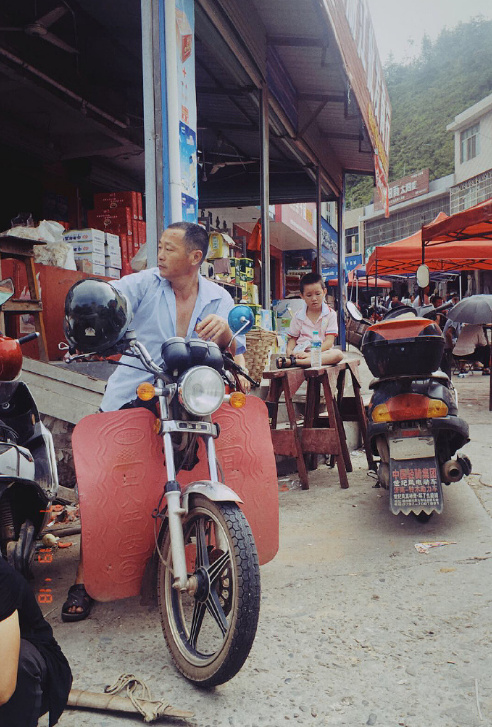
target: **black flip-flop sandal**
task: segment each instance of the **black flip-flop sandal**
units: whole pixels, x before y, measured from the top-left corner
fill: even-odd
[[[88,617],[91,611],[93,603],[93,599],[87,594],[84,584],[74,584],[69,589],[67,598],[62,607],[62,613],[61,611],[62,620],[66,622],[73,622],[82,620]],[[70,612],[69,609],[75,607],[84,609],[80,612]]]
[[[293,354],[289,356],[281,356],[276,359],[276,363],[277,369],[287,368],[292,366],[296,366],[296,358]]]

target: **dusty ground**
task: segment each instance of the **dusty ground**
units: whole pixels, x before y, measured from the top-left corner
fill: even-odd
[[[281,544],[276,560],[262,568],[262,604],[258,634],[249,659],[236,679],[208,693],[196,689],[176,673],[163,641],[158,612],[141,607],[137,599],[96,606],[89,620],[76,624],[63,624],[58,613],[74,571],[76,548],[58,552],[50,571],[56,601],[44,609],[73,668],[74,686],[99,691],[123,672],[133,672],[148,682],[155,697],[194,711],[196,716],[187,724],[205,726],[274,727],[290,723],[309,725],[407,727],[486,727],[492,724],[492,588],[492,468],[490,454],[492,415],[488,410],[488,378],[476,375],[454,381],[460,393],[461,414],[470,422],[473,443],[466,447],[475,467],[466,482],[446,488],[444,513],[423,526],[411,518],[391,516],[384,491],[372,489],[373,480],[366,476],[365,458],[359,453],[353,456],[354,472],[349,475],[350,489],[340,490],[335,470],[323,467],[311,475],[311,488],[303,492],[292,480],[287,492],[280,492]],[[61,727],[107,727],[142,724],[141,719],[69,710],[60,720]],[[453,545],[432,549],[427,555],[419,554],[414,546],[418,541],[451,540]],[[36,576],[39,584],[45,574],[37,563]]]

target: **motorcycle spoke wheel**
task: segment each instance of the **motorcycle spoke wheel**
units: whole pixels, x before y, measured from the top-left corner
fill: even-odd
[[[183,520],[183,529],[188,577],[195,576],[197,585],[194,593],[182,592],[173,588],[172,560],[169,533],[165,535],[162,545],[162,558],[171,567],[166,567],[160,559],[158,569],[158,587],[159,607],[164,636],[177,668],[191,681],[206,687],[216,686],[229,680],[239,671],[248,655],[254,640],[258,621],[260,597],[260,581],[258,559],[251,530],[242,512],[234,503],[214,503],[197,495],[188,514]]]

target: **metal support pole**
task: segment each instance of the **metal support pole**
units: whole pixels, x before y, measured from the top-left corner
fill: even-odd
[[[146,0],[141,0],[142,42],[142,64],[143,86],[144,119],[145,159],[145,203],[147,227],[147,252],[148,266],[153,268],[157,263],[157,248],[159,236],[162,231],[163,217],[162,153],[161,146],[162,127],[161,98],[160,50],[159,35],[159,12],[157,3],[150,3]]]
[[[316,230],[317,234],[317,273],[321,275],[322,271],[322,235],[321,212],[321,198],[322,194],[321,185],[321,176],[320,167],[318,166],[316,170],[316,216],[317,226]]]
[[[342,192],[337,201],[338,219],[338,287],[339,294],[338,297],[338,325],[339,333],[338,340],[343,352],[346,350],[345,321],[345,273],[344,244],[344,230],[343,217],[345,198],[345,174],[343,174]]]
[[[175,2],[166,1],[164,9],[165,27],[165,50],[166,72],[167,122],[169,176],[170,222],[177,222],[182,220],[180,157],[180,150],[179,127],[180,111],[178,107],[178,78],[175,70],[177,53],[176,46],[176,6]]]
[[[261,304],[264,309],[270,310],[271,306],[270,285],[270,246],[269,223],[269,101],[268,86],[264,83],[260,91],[260,105],[259,109],[260,133],[260,173],[261,181],[260,185],[261,203],[261,231],[262,235],[261,256]]]

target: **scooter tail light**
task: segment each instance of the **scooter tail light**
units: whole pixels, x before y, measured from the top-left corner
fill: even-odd
[[[430,399],[424,395],[416,394],[401,394],[390,399],[386,402],[375,407],[372,413],[372,420],[379,423],[381,422],[415,420],[447,416],[448,412],[448,407],[443,401],[436,399]]]
[[[442,417],[447,416],[448,412],[448,408],[446,404],[442,400],[438,400],[430,399],[428,406],[428,417],[432,418],[437,417]]]

